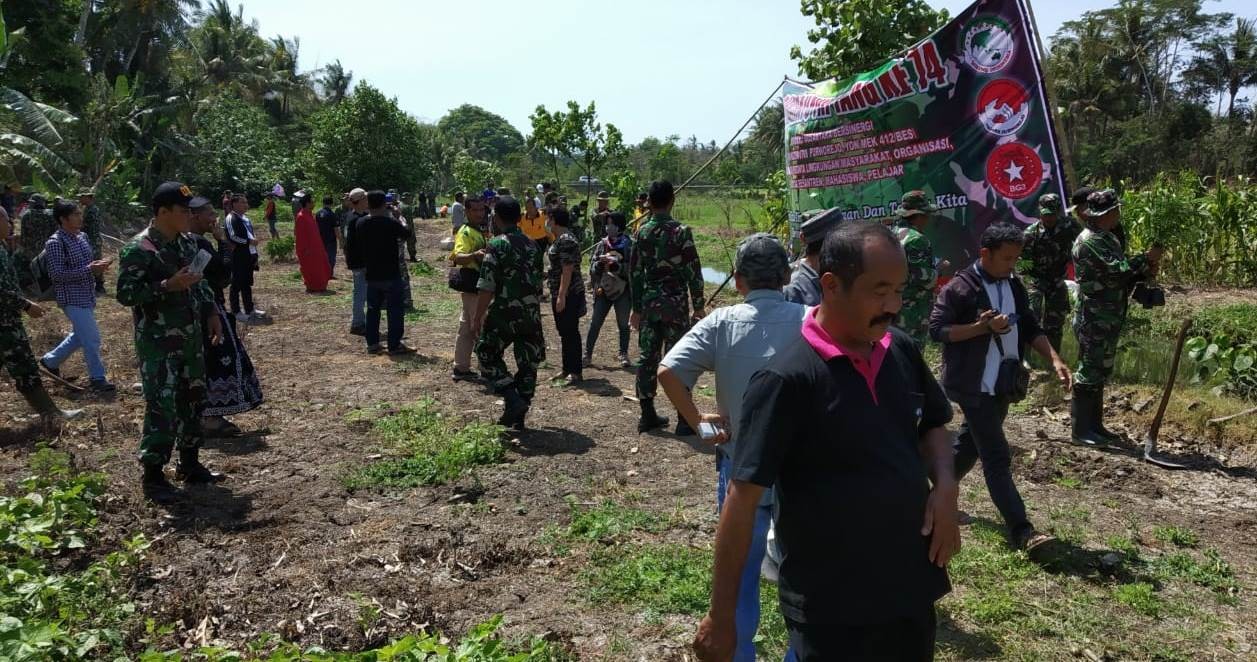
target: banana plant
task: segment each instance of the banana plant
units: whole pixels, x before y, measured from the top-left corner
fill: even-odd
[[[78,119],[66,111],[34,101],[16,89],[0,84],[0,173],[10,180],[18,179],[19,173],[26,172],[43,188],[57,191],[62,188],[60,181],[74,179],[74,168],[54,150],[63,146],[65,142],[58,127],[64,128]],[[0,81],[14,46],[22,40],[24,28],[10,33],[0,14]]]

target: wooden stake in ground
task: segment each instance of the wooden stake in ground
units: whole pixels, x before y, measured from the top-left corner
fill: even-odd
[[[1144,453],[1144,459],[1150,463],[1168,469],[1183,469],[1186,465],[1171,461],[1157,454],[1157,438],[1172,391],[1176,381],[1178,370],[1187,332],[1191,326],[1192,320],[1188,317],[1181,324],[1176,340],[1176,345],[1170,369],[1157,412],[1145,438]]]

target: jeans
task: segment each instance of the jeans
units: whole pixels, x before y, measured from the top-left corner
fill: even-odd
[[[470,370],[470,361],[476,338],[471,332],[472,319],[475,313],[479,297],[478,293],[470,293],[460,292],[461,304],[461,310],[454,357],[454,368],[463,371]]]
[[[91,380],[103,380],[107,374],[100,354],[101,336],[94,314],[94,307],[64,306],[63,310],[73,329],[60,344],[42,357],[44,363],[56,370],[75,351],[82,348],[88,375]]]
[[[390,350],[398,348],[401,343],[404,327],[403,284],[399,278],[391,281],[367,281],[367,295],[366,326],[365,338],[369,347],[380,344],[379,327],[382,307],[386,307],[388,317],[387,346]]]
[[[562,361],[562,372],[566,375],[580,375],[582,371],[582,359],[581,338],[579,330],[579,321],[583,311],[583,302],[574,300],[574,297],[568,296],[564,311],[559,312],[552,307],[555,325],[560,337]]]
[[[772,506],[761,503],[757,508],[750,546],[741,577],[735,614],[737,641],[734,658],[735,662],[754,662],[756,658],[753,640],[757,632],[760,618],[760,570],[766,550],[768,530],[772,519]],[[716,451],[718,473],[717,496],[718,511],[722,508],[730,479],[729,474],[733,463],[720,451]],[[791,661],[792,657],[788,651],[786,659]]]
[[[270,234],[271,238],[274,239],[279,237],[277,226],[277,218],[271,218],[267,220],[268,227]]]
[[[1025,506],[1012,477],[1010,448],[1002,426],[1009,410],[1009,403],[1006,399],[989,395],[981,395],[961,403],[961,408],[965,418],[956,441],[955,471],[958,482],[981,459],[988,491],[1014,539],[1032,528],[1027,519]]]
[[[352,269],[353,281],[352,299],[351,310],[351,327],[356,328],[360,328],[366,325],[366,315],[365,315],[367,295],[367,283],[365,275],[365,269]]]
[[[626,293],[613,301],[601,296],[594,296],[592,315],[587,335],[585,351],[586,355],[592,355],[604,321],[610,310],[614,307],[619,336],[619,353],[627,356],[630,337],[630,330],[629,319],[631,311],[631,304],[630,297]]]

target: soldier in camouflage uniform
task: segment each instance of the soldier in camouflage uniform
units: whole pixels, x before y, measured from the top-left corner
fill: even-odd
[[[517,227],[522,212],[519,202],[510,196],[501,196],[495,205],[493,221],[495,230],[480,266],[478,283],[479,297],[471,331],[478,336],[475,350],[481,369],[481,374],[504,399],[504,412],[497,422],[501,425],[521,429],[535,392],[538,366],[545,358],[545,343],[541,323],[540,300],[542,293],[543,259],[541,249]],[[509,373],[504,358],[505,349],[512,345],[517,368],[514,377]]]
[[[83,212],[83,231],[92,250],[94,260],[101,260],[103,248],[102,238],[102,218],[100,209],[95,205],[95,191],[91,188],[84,188],[79,191],[79,205]],[[103,274],[96,277],[96,290],[98,294],[105,294],[104,279]]]
[[[43,386],[21,317],[23,311],[33,318],[43,316],[44,308],[22,296],[10,246],[11,225],[7,211],[0,207],[0,363],[8,372],[14,381],[15,387],[47,424],[76,417],[80,414],[80,410],[62,411],[53,402]]]
[[[1103,427],[1103,401],[1105,384],[1113,369],[1118,342],[1126,316],[1129,295],[1135,282],[1155,276],[1163,250],[1156,246],[1145,254],[1127,258],[1114,231],[1120,222],[1120,202],[1112,189],[1092,193],[1087,200],[1087,216],[1091,223],[1075,240],[1072,251],[1080,298],[1073,325],[1079,347],[1079,366],[1075,376],[1071,408],[1073,441],[1087,445],[1104,445],[1120,438]]]
[[[30,197],[29,206],[20,214],[20,233],[17,251],[14,257],[20,285],[25,288],[34,283],[34,275],[31,270],[30,263],[43,249],[47,240],[58,229],[55,221],[43,195],[35,194]]]
[[[938,264],[935,258],[932,243],[922,232],[929,221],[930,215],[938,210],[923,191],[915,190],[904,193],[897,211],[896,233],[906,253],[909,271],[908,279],[902,294],[903,303],[898,326],[917,342],[918,346],[923,347],[928,337],[928,322],[934,299],[934,290],[938,276]]]
[[[1071,259],[1073,243],[1083,228],[1072,218],[1062,214],[1062,202],[1057,194],[1045,194],[1039,198],[1040,219],[1024,231],[1025,244],[1018,266],[1018,271],[1026,283],[1030,306],[1054,349],[1059,352],[1063,327],[1070,311],[1068,291],[1065,281],[1066,269]]]
[[[702,318],[704,311],[704,295],[700,261],[690,228],[681,224],[670,216],[675,196],[671,182],[657,181],[651,184],[649,198],[652,216],[642,223],[634,238],[634,248],[630,257],[631,326],[639,332],[640,359],[636,379],[636,392],[641,410],[638,433],[666,426],[668,421],[657,414],[653,403],[657,388],[657,372],[665,347],[671,347],[686,333],[693,319]],[[688,427],[678,424],[678,434],[692,434]]]
[[[169,181],[156,189],[151,203],[155,216],[150,226],[127,243],[120,253],[116,297],[121,304],[132,308],[135,326],[135,345],[146,404],[139,458],[143,466],[143,486],[146,496],[160,503],[174,497],[174,490],[162,471],[174,446],[180,451],[176,477],[188,483],[216,482],[224,477],[204,467],[199,460],[199,449],[202,439],[200,416],[206,394],[202,320],[208,320],[211,342],[221,342],[222,332],[214,307],[213,292],[201,275],[188,270],[198,250],[196,241],[189,234],[193,199],[187,186]]]

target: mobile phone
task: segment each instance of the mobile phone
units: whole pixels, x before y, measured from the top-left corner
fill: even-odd
[[[1018,323],[1019,317],[1018,313],[1012,312],[1007,315],[1009,324],[1010,326]]]
[[[713,438],[719,434],[720,430],[717,426],[707,421],[702,421],[699,426],[699,434],[700,438],[705,440]]]
[[[212,258],[211,254],[202,248],[198,252],[192,261],[188,268],[190,273],[202,274],[206,266],[208,265]]]

